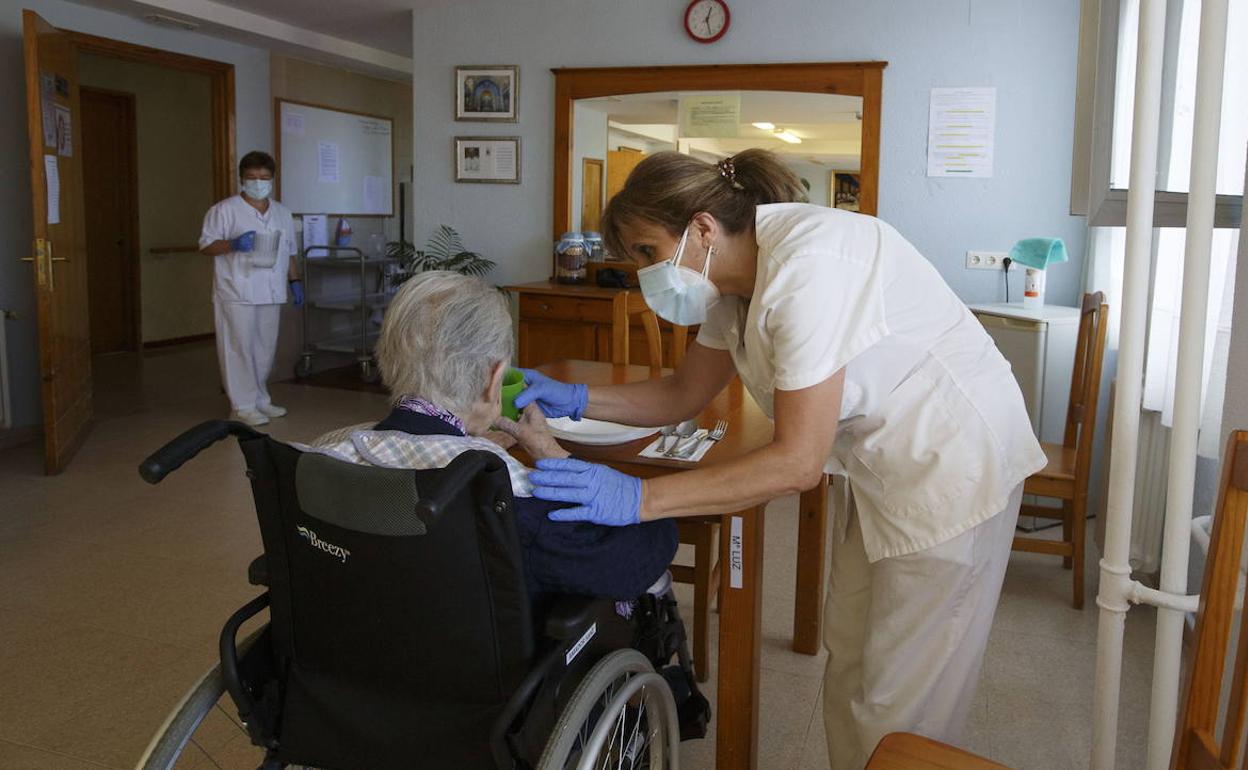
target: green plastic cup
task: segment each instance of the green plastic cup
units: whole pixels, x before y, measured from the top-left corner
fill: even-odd
[[[521,414],[515,405],[515,398],[525,388],[524,375],[519,369],[509,368],[504,375],[501,391],[501,415],[517,422]]]

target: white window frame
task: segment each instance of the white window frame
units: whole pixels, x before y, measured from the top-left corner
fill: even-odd
[[[1126,226],[1127,190],[1111,187],[1112,140],[1121,6],[1125,0],[1082,0],[1081,11],[1070,214],[1086,216],[1089,226]],[[1154,227],[1186,227],[1188,193],[1156,191],[1154,203]],[[1216,195],[1214,226],[1218,228],[1239,228],[1242,215],[1243,195]],[[1174,52],[1171,43],[1178,35],[1167,34],[1166,64],[1163,86],[1163,122],[1168,114],[1166,93],[1173,93]],[[1168,0],[1167,27],[1168,33],[1181,17],[1184,0]]]

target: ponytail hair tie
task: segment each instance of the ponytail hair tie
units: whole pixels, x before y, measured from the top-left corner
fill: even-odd
[[[720,175],[731,184],[734,189],[739,190],[745,189],[737,180],[735,174],[735,167],[733,158],[730,156],[717,162],[716,166]]]

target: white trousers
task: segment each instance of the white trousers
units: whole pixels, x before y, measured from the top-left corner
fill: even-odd
[[[832,563],[824,617],[824,640],[829,653],[823,691],[829,760],[832,770],[860,770],[882,737],[896,731],[913,732],[955,745],[960,739],[976,687],[1010,552],[1022,496],[1020,484],[1002,512],[952,540],[913,554],[868,563],[854,504],[836,515],[849,515],[844,539],[833,543]]]
[[[233,411],[252,410],[272,403],[266,385],[274,363],[280,319],[281,304],[256,305],[214,302],[214,310],[217,352],[222,379]]]

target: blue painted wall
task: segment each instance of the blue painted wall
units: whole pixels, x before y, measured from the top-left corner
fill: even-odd
[[[416,233],[425,233],[444,222],[463,232],[469,247],[501,261],[492,278],[498,282],[540,279],[548,274],[552,211],[553,67],[885,59],[880,213],[924,252],[966,302],[1001,301],[1004,291],[1000,274],[964,269],[967,249],[1006,250],[1017,238],[1040,235],[1065,237],[1073,260],[1049,275],[1048,301],[1072,305],[1080,290],[1085,236],[1084,219],[1068,215],[1079,7],[1078,0],[793,0],[766,3],[729,0],[733,24],[725,37],[712,45],[695,44],[682,31],[684,0],[424,0],[413,9],[415,185]],[[925,172],[929,91],[938,86],[997,86],[998,92],[995,177],[988,179],[928,179]],[[453,66],[478,63],[521,65],[518,124],[472,124],[453,121]],[[522,139],[522,185],[454,184],[450,148],[452,135],[519,135]],[[1010,290],[1021,293],[1021,274]]]

